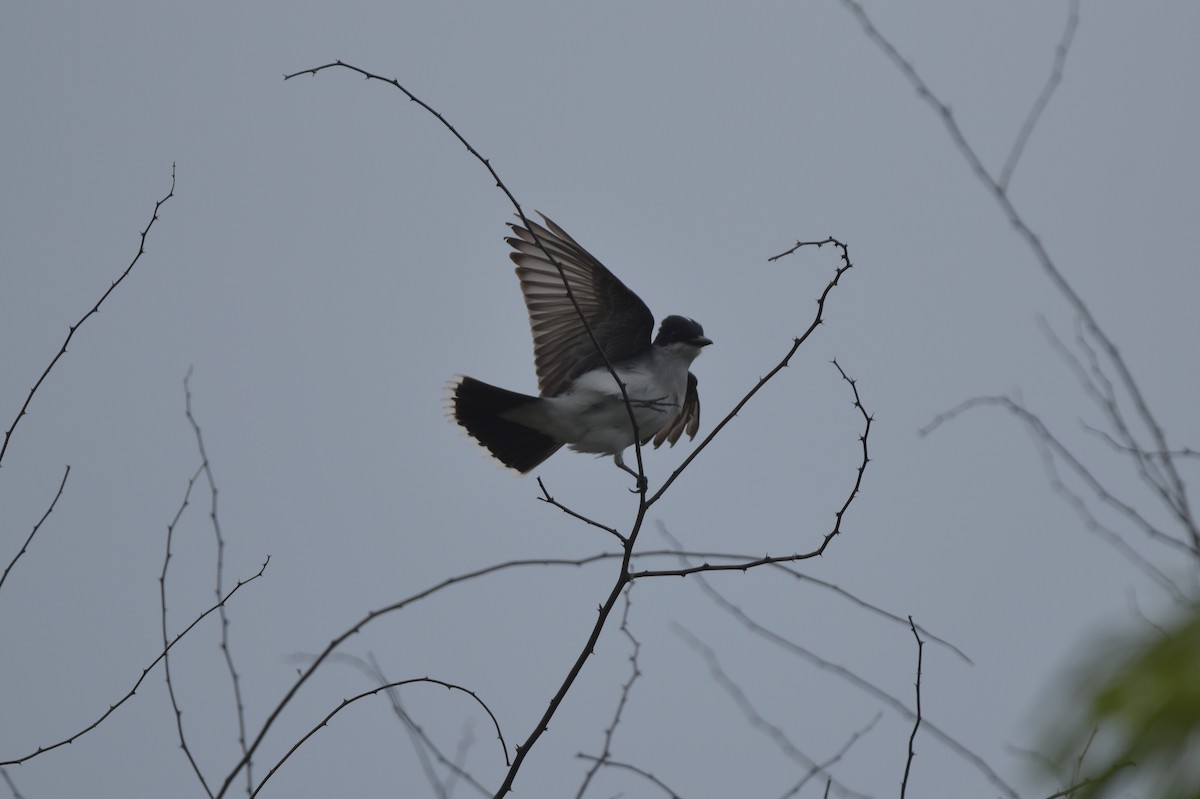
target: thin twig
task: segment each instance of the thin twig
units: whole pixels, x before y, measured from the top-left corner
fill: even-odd
[[[834,538],[840,534],[844,516],[859,493],[867,465],[870,461],[868,446],[868,441],[873,419],[862,404],[855,380],[849,377],[835,359],[833,364],[847,383],[851,386],[854,398],[853,405],[864,420],[864,427],[859,439],[862,455],[856,470],[855,479],[845,501],[835,514],[835,523],[831,530],[825,534],[819,546],[809,552],[778,556],[766,556],[752,560],[725,564],[711,564],[705,561],[702,565],[687,566],[675,569],[645,570],[635,572],[630,576],[635,579],[669,576],[684,576],[706,572],[729,571],[745,571],[762,566],[801,561],[821,556]],[[751,390],[751,395],[780,368],[782,364]],[[741,407],[751,396],[747,395],[737,407]],[[661,494],[661,490],[650,502],[655,500]]]
[[[468,695],[480,705],[492,720],[500,743],[507,758],[507,748],[498,721],[490,708],[474,691],[458,685],[430,677],[420,677],[389,683],[345,699],[308,732],[297,741],[267,773],[259,784],[251,793],[251,798],[257,795],[269,780],[300,747],[321,729],[329,724],[330,720],[348,706],[383,691],[409,684],[420,683],[428,683],[441,686],[453,691],[458,691]]]
[[[906,619],[896,614],[868,602],[837,585],[801,572],[784,564],[771,564],[778,570],[800,581],[810,583],[835,593],[859,606],[888,620],[898,624],[907,625]],[[944,647],[969,665],[974,665],[973,660],[954,644],[943,638],[934,634],[922,625],[917,625],[917,629],[929,641]]]
[[[187,740],[182,722],[182,712],[175,693],[170,665],[171,661],[169,654],[170,642],[167,620],[166,580],[172,555],[172,546],[174,531],[189,504],[191,492],[203,468],[201,465],[188,480],[182,500],[172,520],[167,527],[164,558],[159,580],[160,584],[161,636],[163,648],[163,656],[164,676],[170,702],[173,711],[178,740],[181,748],[207,796],[212,797],[213,793],[199,766],[194,757]]]
[[[455,761],[446,756],[403,706],[399,696],[399,691],[394,688],[388,688],[387,693],[394,714],[407,731],[423,771],[435,794],[442,799],[446,799],[451,793],[449,783],[443,784],[429,757],[430,753],[444,767],[451,772],[451,778],[462,778],[484,796],[490,796],[491,792]],[[366,659],[345,653],[336,653],[331,656],[331,660],[349,663],[382,687],[392,682],[385,674],[374,655],[369,652]],[[311,662],[315,656],[307,655],[304,660]]]
[[[1071,44],[1079,22],[1079,0],[1070,0],[1067,23],[1055,52],[1055,60],[1047,81],[1024,121],[1000,174],[998,182],[1001,189],[1007,192],[1011,178],[1036,125],[1063,77],[1065,64]]]
[[[130,263],[90,309],[73,325],[69,326],[69,331],[60,348],[30,390],[16,417],[5,432],[3,441],[0,445],[0,466],[1,466],[13,432],[22,418],[26,413],[35,394],[51,371],[65,353],[76,332],[88,319],[99,311],[101,305],[108,297],[126,278],[145,252],[146,240],[149,232],[158,218],[158,210],[174,195],[175,183],[175,163],[172,167],[170,190],[164,197],[156,202],[150,219],[145,228],[141,231],[138,251]]]
[[[193,413],[190,380],[193,371],[190,366],[183,380],[185,397],[185,415],[193,430],[204,473],[210,490],[210,503],[209,516],[216,543],[216,569],[214,594],[219,598],[223,592],[223,567],[225,543],[218,516],[218,491],[200,427]],[[225,607],[220,607],[219,614],[221,635],[220,646],[231,682],[235,704],[239,744],[244,756],[247,752],[245,713],[239,678],[229,645],[229,620]],[[253,790],[252,759],[247,759],[246,772],[246,788],[248,794]]]
[[[528,559],[514,560],[492,565],[443,580],[430,587],[389,605],[369,613],[334,638],[315,658],[309,667],[303,670],[297,680],[279,701],[267,717],[242,757],[229,771],[215,796],[220,797],[224,795],[249,758],[253,756],[276,720],[304,684],[341,644],[380,617],[402,609],[456,584],[514,568],[533,566],[572,566],[579,567],[600,561],[623,558],[625,553],[601,553],[577,559]]]
[[[58,500],[62,494],[71,468],[68,464],[65,469],[64,474],[57,491],[44,514],[34,526],[31,532],[0,576],[0,587],[2,587],[10,572],[18,561],[26,552],[28,547],[42,525],[54,509]]]
[[[855,0],[842,0],[843,5],[857,18],[869,39],[875,43],[939,117],[956,147],[980,182],[996,201],[1005,217],[1029,246],[1036,260],[1053,285],[1078,315],[1116,373],[1116,379],[1130,397],[1139,420],[1150,432],[1155,445],[1147,449],[1159,452],[1171,452],[1161,425],[1149,406],[1136,379],[1113,341],[1104,331],[1086,303],[1066,278],[1038,236],[1017,209],[1004,187],[989,171],[957,123],[949,106],[938,97],[911,64],[875,26],[859,2]],[[1183,515],[1190,539],[1192,556],[1200,559],[1200,526],[1191,512],[1184,482],[1173,459],[1166,459],[1161,465],[1173,493],[1182,499]]]
[[[626,763],[609,759],[602,762],[597,758],[593,756],[580,753],[576,757],[596,761],[598,765],[614,768],[626,770],[636,774],[651,782],[665,792],[673,799],[682,799],[682,797],[653,774],[636,766]]]
[[[1153,525],[1133,507],[1124,502],[1108,490],[1085,464],[1051,432],[1038,416],[1017,401],[1008,396],[984,396],[968,399],[951,409],[936,416],[932,421],[919,431],[921,435],[927,435],[946,423],[977,407],[999,407],[1009,411],[1025,423],[1043,450],[1043,459],[1051,478],[1051,488],[1066,498],[1084,520],[1089,529],[1099,533],[1122,552],[1130,561],[1150,576],[1178,602],[1186,601],[1184,595],[1171,579],[1115,532],[1103,526],[1091,513],[1081,498],[1067,488],[1058,475],[1054,464],[1056,458],[1064,462],[1102,503],[1117,511],[1139,527],[1152,540],[1158,541],[1193,556],[1197,554],[1188,543],[1168,535]]]
[[[828,773],[829,769],[839,761],[853,746],[856,742],[872,730],[883,717],[882,712],[878,712],[868,724],[854,732],[850,736],[836,752],[828,758],[818,763],[799,781],[780,797],[780,799],[788,799],[797,795],[804,786],[814,777],[822,773]],[[827,791],[832,779],[827,778]]]
[[[236,586],[217,604],[207,609],[182,631],[174,637],[164,650],[144,669],[129,691],[94,721],[69,737],[45,746],[39,746],[36,751],[20,757],[0,760],[0,766],[20,764],[53,750],[72,743],[97,727],[102,723],[120,707],[132,698],[155,665],[166,657],[168,652],[172,648],[204,619],[217,610],[220,605],[228,601],[243,586],[262,576],[269,561],[269,556],[257,573],[244,580],[239,580]]]
[[[633,583],[629,583],[625,590],[625,604],[619,629],[631,643],[630,665],[630,675],[622,687],[619,699],[610,724],[604,731],[604,740],[600,755],[593,760],[593,764],[587,772],[576,794],[576,799],[582,799],[589,785],[601,766],[610,761],[612,740],[634,684],[641,674],[638,664],[638,656],[640,649],[640,642],[633,636],[628,627],[628,621]],[[580,753],[578,757],[591,757]]]
[[[915,687],[915,717],[912,730],[908,740],[908,752],[900,792],[901,799],[905,797],[912,764],[915,754],[914,742],[922,721],[921,686],[923,651],[924,643],[917,632],[917,628],[910,614],[909,619],[910,627],[917,644],[917,665]]]
[[[760,624],[714,589],[709,581],[700,576],[696,580],[702,591],[722,609],[731,615],[751,632],[785,650],[806,660],[819,668],[830,672],[891,707],[902,716],[910,721],[916,720],[916,714],[899,699],[843,666],[827,660],[788,638]],[[925,729],[964,759],[970,763],[994,785],[1012,799],[1018,799],[1018,793],[1000,777],[985,760],[926,718],[922,723]]]
[[[779,363],[775,366],[751,388],[733,408],[691,452],[647,502],[647,506],[656,503],[673,483],[721,431],[741,410],[778,372],[787,367],[797,350],[824,321],[824,312],[828,296],[838,284],[843,274],[854,266],[848,257],[848,246],[832,237],[818,242],[799,242],[791,249],[767,260],[773,261],[806,246],[821,247],[825,244],[832,244],[841,251],[841,263],[817,300],[817,309],[814,317],[806,330],[794,340],[791,346]]]
[[[620,540],[623,544],[627,543],[626,537],[617,530],[576,512],[554,499],[547,490],[541,477],[536,478],[543,495],[539,500],[558,508],[570,516],[611,534]]]
[[[820,771],[820,764],[799,749],[791,740],[783,729],[766,719],[755,707],[741,687],[725,672],[713,650],[686,628],[677,622],[671,622],[670,627],[689,647],[703,658],[712,677],[733,701],[751,726],[765,734],[785,756],[806,769]],[[835,779],[834,783],[843,794],[859,796]],[[823,772],[828,778],[834,779],[828,772]]]

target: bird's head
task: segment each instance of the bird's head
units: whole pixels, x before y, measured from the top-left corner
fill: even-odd
[[[667,347],[674,346],[686,347],[694,350],[695,355],[699,354],[700,349],[713,343],[710,339],[705,337],[702,326],[693,319],[677,315],[671,315],[663,319],[653,345]]]

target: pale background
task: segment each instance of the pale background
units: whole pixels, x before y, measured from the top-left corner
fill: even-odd
[[[1017,391],[1086,454],[1110,458],[1077,420],[1099,421],[1035,322],[1039,314],[1069,337],[1074,319],[928,109],[840,3],[115,3],[11,3],[0,29],[0,424],[6,429],[69,329],[128,263],[176,162],[179,180],[135,270],[82,329],[15,431],[0,474],[0,562],[9,563],[72,465],[64,496],[0,592],[0,760],[74,734],[121,697],[161,648],[158,588],[166,529],[200,460],[184,412],[182,378],[191,365],[193,401],[219,487],[227,583],[270,567],[230,602],[230,641],[254,729],[292,683],[298,662],[373,610],[456,574],[510,558],[586,556],[616,543],[538,502],[535,480],[505,473],[443,418],[443,385],[457,372],[527,392],[535,388],[527,321],[502,237],[513,210],[482,169],[435,120],[392,88],[339,70],[284,83],[282,75],[339,58],[399,80],[446,115],[491,161],[526,208],[546,211],[644,298],[656,314],[696,317],[715,343],[698,362],[706,432],[801,333],[837,260],[829,248],[765,262],[800,238],[846,240],[855,266],[831,296],[826,324],[651,512],[690,548],[782,554],[814,548],[851,486],[861,424],[829,359],[839,358],[877,418],[864,490],[825,556],[803,569],[948,638],[974,658],[973,668],[934,645],[925,649],[923,710],[1029,797],[1055,791],[1013,747],[1035,747],[1070,666],[1097,635],[1164,612],[1166,598],[1051,494],[1034,443],[1008,415],[982,410],[922,440],[917,429],[970,395]],[[1012,197],[1126,356],[1174,443],[1196,445],[1198,248],[1200,4],[1085,2],[1063,81],[1013,178]],[[677,621],[708,643],[761,711],[811,757],[826,759],[883,707],[876,699],[750,635],[686,579],[638,583],[631,620],[643,670],[614,739],[613,756],[651,771],[684,797],[779,796],[804,772],[752,728],[669,622]],[[392,679],[431,675],[475,689],[499,717],[510,746],[525,738],[578,651],[613,578],[608,564],[512,571],[458,586],[365,628],[344,650],[376,654]],[[998,169],[1047,76],[1068,14],[1065,2],[871,4],[866,10],[948,104],[991,168]],[[204,795],[180,751],[159,666],[131,701],[80,741],[7,771],[25,797]],[[712,584],[758,620],[911,703],[916,651],[910,632],[827,593],[763,571],[717,575]],[[381,697],[346,711],[287,762],[262,796],[431,796],[404,732]],[[597,753],[628,669],[628,644],[613,626],[516,782],[518,796],[573,796],[585,767],[576,752]],[[176,685],[193,753],[218,783],[238,753],[230,687],[211,618],[173,650]],[[402,694],[412,713],[451,754],[470,728],[468,770],[497,786],[504,766],[487,718],[464,696],[416,685]],[[615,526],[633,518],[629,479],[606,461],[563,451],[537,470],[559,500]],[[201,485],[177,530],[168,588],[173,633],[212,603],[214,544]],[[869,796],[897,795],[911,724],[890,710],[833,770],[842,783]],[[326,665],[277,722],[256,761],[257,776],[343,698],[370,686],[353,668]],[[918,738],[910,796],[997,796],[980,773],[928,736]],[[590,797],[663,795],[631,773],[603,771]],[[691,448],[647,454],[651,484],[661,481]],[[651,524],[641,546],[664,544]]]

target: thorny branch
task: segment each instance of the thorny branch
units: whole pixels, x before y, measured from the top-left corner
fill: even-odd
[[[628,621],[633,583],[629,583],[625,591],[625,603],[619,629],[631,644],[631,653],[629,658],[631,666],[629,677],[622,687],[619,699],[610,724],[604,731],[604,740],[600,755],[594,758],[592,766],[588,769],[576,794],[576,799],[582,799],[593,778],[600,768],[610,762],[612,740],[634,684],[641,675],[638,663],[638,656],[641,644],[628,629]],[[577,756],[587,758],[592,757],[579,752]]]
[[[2,587],[10,572],[17,562],[27,551],[30,544],[40,528],[54,509],[63,492],[71,468],[68,464],[65,469],[64,474],[56,493],[45,512],[33,528],[31,532],[0,576],[0,587]]]
[[[269,556],[257,573],[244,580],[239,580],[236,586],[217,603],[202,613],[190,624],[173,638],[160,654],[146,667],[128,692],[94,721],[74,734],[60,741],[44,746],[40,746],[33,752],[23,756],[0,760],[0,766],[24,763],[47,752],[72,743],[100,725],[121,706],[131,699],[155,665],[166,657],[168,652],[172,648],[204,619],[217,610],[219,606],[227,602],[243,586],[261,577],[270,561]]]
[[[60,348],[30,390],[16,417],[5,432],[3,441],[0,445],[0,466],[1,466],[13,432],[27,411],[34,396],[51,371],[65,353],[77,330],[92,316],[98,313],[102,304],[108,297],[125,279],[144,254],[147,237],[151,229],[158,220],[158,210],[174,195],[176,172],[172,163],[171,184],[168,193],[156,202],[150,219],[145,228],[141,231],[138,251],[126,268],[103,293],[97,301],[75,324],[70,326],[68,333]]]
[[[216,568],[214,593],[219,598],[223,592],[223,570],[225,543],[219,520],[217,503],[218,491],[200,427],[193,413],[190,386],[192,371],[190,366],[184,378],[185,415],[193,431],[201,461],[201,467],[209,487],[210,500],[209,517],[216,541]],[[219,608],[219,617],[221,633],[220,646],[231,682],[236,711],[239,744],[244,756],[248,754],[246,732],[245,711],[239,678],[229,645],[229,619],[224,607]],[[246,773],[247,793],[253,789],[253,759],[247,759]]]
[[[905,797],[912,764],[915,754],[914,743],[922,721],[921,690],[921,682],[924,642],[920,637],[915,624],[909,615],[910,628],[917,643],[917,665],[915,687],[915,717],[912,730],[908,740],[908,752],[900,790],[901,799]]]
[[[186,737],[182,721],[182,712],[179,706],[172,680],[169,651],[170,643],[167,621],[167,606],[166,589],[168,570],[172,555],[172,544],[175,530],[190,501],[190,497],[196,481],[200,476],[203,465],[188,479],[183,498],[172,520],[167,527],[164,558],[159,580],[160,584],[161,635],[163,650],[164,675],[170,703],[173,711],[177,736],[182,750],[206,794],[212,798],[212,790],[196,762]]]

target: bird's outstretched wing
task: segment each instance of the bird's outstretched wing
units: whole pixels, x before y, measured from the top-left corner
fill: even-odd
[[[666,441],[672,448],[685,431],[691,440],[697,433],[700,420],[700,404],[698,396],[698,379],[689,371],[686,392],[681,408],[676,416],[653,436],[653,444],[656,449]],[[651,437],[646,437],[642,444],[649,442]]]
[[[541,242],[562,268],[587,323],[609,360],[614,363],[649,349],[654,317],[644,302],[556,224],[543,215],[545,226],[530,221],[528,229],[518,224],[509,224],[515,236],[506,239],[515,251],[509,255],[517,265],[516,271],[530,318],[539,388],[542,396],[557,396],[578,376],[601,366],[603,362],[565,288],[561,274],[536,241]]]

